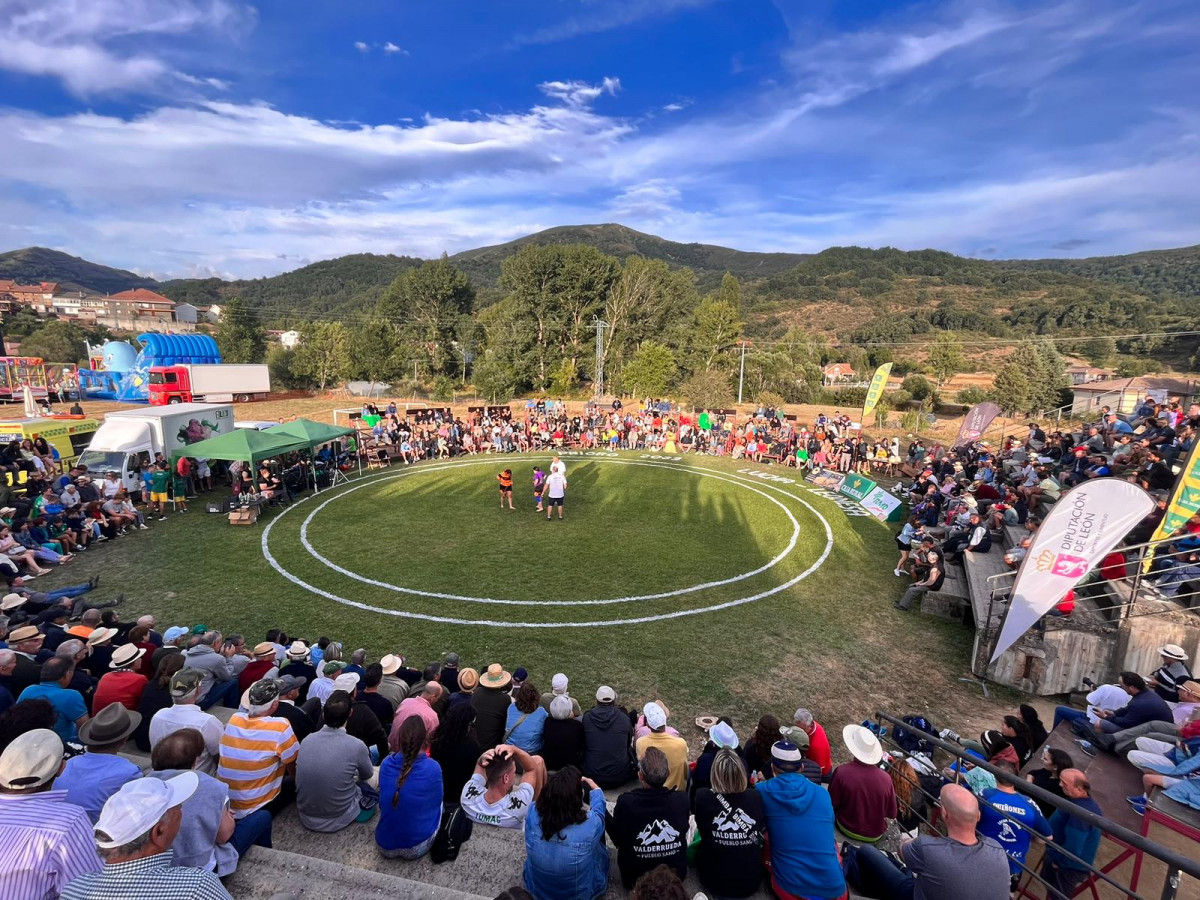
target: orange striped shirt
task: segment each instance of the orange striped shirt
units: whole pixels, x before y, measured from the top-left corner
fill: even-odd
[[[230,806],[235,819],[240,819],[269,803],[279,794],[285,769],[298,755],[299,744],[287,719],[276,717],[250,717],[247,713],[239,711],[230,718],[221,737],[217,777],[228,785]]]
[[[511,489],[513,485],[513,479],[510,473],[509,475],[502,473],[497,476],[502,489]]]

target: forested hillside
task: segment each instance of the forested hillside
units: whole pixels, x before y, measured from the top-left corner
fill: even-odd
[[[0,253],[0,279],[10,279],[25,284],[56,281],[65,290],[79,290],[102,293],[113,293],[140,287],[154,287],[157,282],[131,272],[100,265],[62,252],[40,247],[28,248]]]
[[[1023,270],[1047,270],[1067,273],[1128,288],[1149,295],[1171,295],[1194,298],[1200,295],[1200,245],[1182,248],[1141,252],[1127,255],[1078,259],[1009,260],[997,263],[1002,267]]]

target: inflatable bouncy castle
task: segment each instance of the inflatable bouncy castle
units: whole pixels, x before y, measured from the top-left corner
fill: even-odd
[[[143,333],[136,336],[142,350],[136,350],[130,343],[121,341],[108,341],[100,348],[99,365],[90,369],[78,369],[80,389],[85,396],[94,399],[134,402],[148,402],[148,371],[153,366],[166,366],[182,364],[220,364],[222,359],[215,340],[208,335]]]

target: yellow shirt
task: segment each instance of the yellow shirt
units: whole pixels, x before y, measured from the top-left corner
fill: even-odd
[[[638,739],[635,743],[635,752],[640,762],[647,748],[656,747],[666,755],[669,765],[669,774],[664,787],[673,790],[684,790],[687,786],[688,762],[688,745],[681,737],[670,735],[665,732],[657,733],[653,732]]]

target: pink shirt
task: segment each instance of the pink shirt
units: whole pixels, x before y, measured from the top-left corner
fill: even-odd
[[[401,702],[398,707],[393,722],[388,742],[391,752],[399,752],[399,731],[404,721],[414,715],[420,716],[425,722],[428,738],[431,739],[439,723],[437,714],[423,697],[410,697]]]

